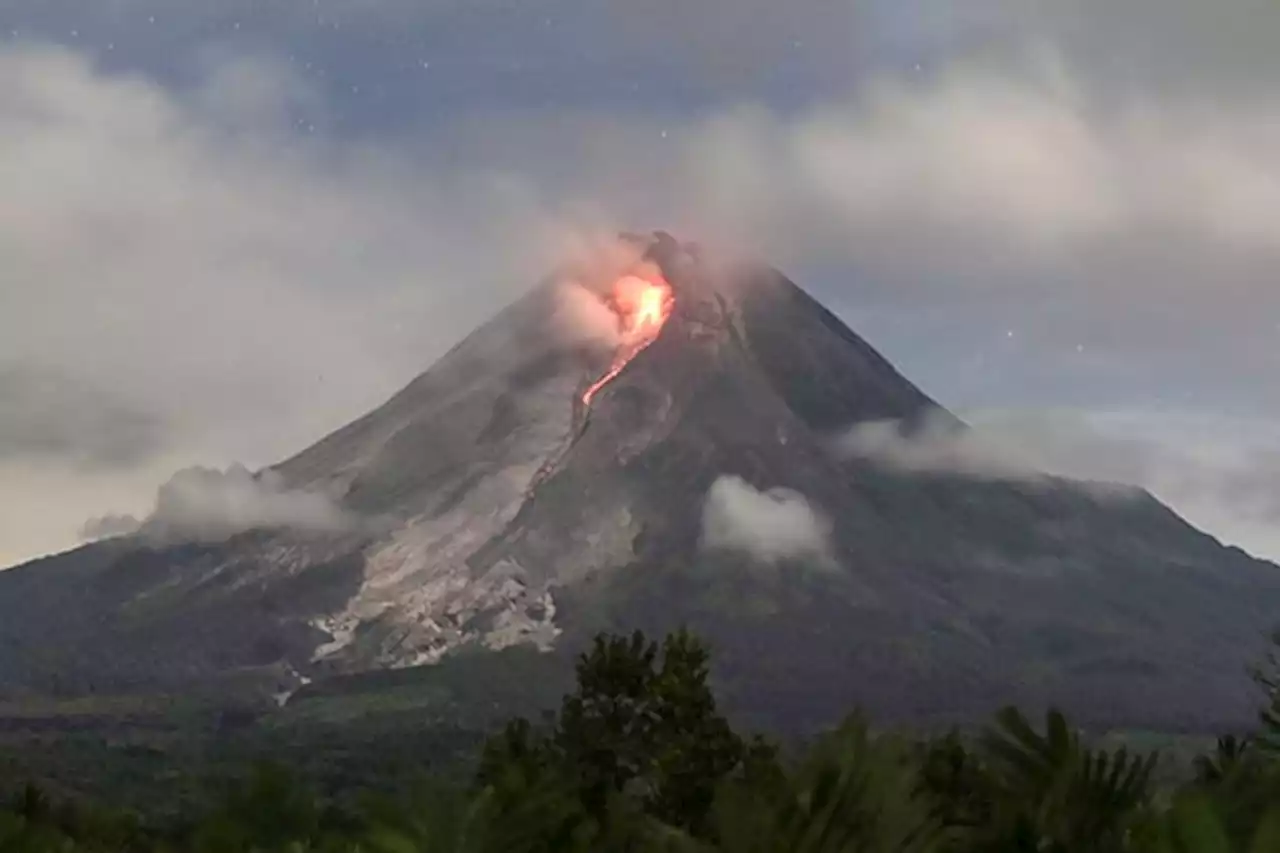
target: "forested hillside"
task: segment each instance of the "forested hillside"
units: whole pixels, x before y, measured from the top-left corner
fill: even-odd
[[[1083,737],[1056,711],[1035,722],[1009,707],[981,731],[920,736],[870,729],[856,713],[836,729],[794,750],[736,731],[720,713],[708,683],[710,656],[703,642],[683,631],[656,643],[636,635],[601,635],[577,663],[576,684],[555,715],[540,721],[513,719],[486,741],[469,780],[424,779],[413,795],[387,793],[374,780],[342,801],[319,796],[296,781],[290,767],[259,765],[200,808],[161,820],[98,804],[59,799],[32,785],[14,788],[0,818],[0,850],[123,853],[127,851],[379,851],[383,853],[426,851],[672,851],[742,853],[760,851],[967,853],[1017,851],[1174,852],[1280,851],[1280,672],[1273,657],[1253,670],[1263,709],[1254,732],[1225,734],[1211,751],[1196,757],[1176,783],[1161,775],[1160,756]]]

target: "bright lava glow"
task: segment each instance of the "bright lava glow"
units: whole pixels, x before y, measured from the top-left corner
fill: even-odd
[[[666,294],[662,288],[657,286],[649,286],[642,291],[639,298],[639,305],[635,314],[634,319],[636,328],[643,329],[655,326],[660,327],[664,318],[663,316]]]
[[[628,274],[615,282],[609,302],[621,325],[621,343],[609,369],[584,392],[582,402],[589,406],[596,393],[613,379],[644,349],[657,337],[671,312],[674,301],[670,285],[662,279],[655,281]]]

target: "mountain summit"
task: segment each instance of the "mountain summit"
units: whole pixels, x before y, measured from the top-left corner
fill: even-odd
[[[832,454],[833,438],[859,423],[894,420],[905,433],[926,419],[964,428],[817,301],[767,266],[718,265],[693,246],[659,234],[625,235],[611,263],[564,270],[494,317],[379,408],[263,474],[280,495],[322,496],[345,523],[256,527],[215,539],[126,535],[0,573],[0,689],[20,693],[132,692],[246,681],[265,691],[376,669],[430,666],[453,656],[532,646],[552,666],[599,629],[659,631],[686,624],[712,641],[728,707],[766,725],[801,730],[830,723],[854,704],[899,720],[966,719],[1006,702],[1063,705],[1088,724],[1199,729],[1247,720],[1253,703],[1244,669],[1280,609],[1280,570],[1198,532],[1147,494],[1119,497],[1065,481],[1011,482],[897,470]]]

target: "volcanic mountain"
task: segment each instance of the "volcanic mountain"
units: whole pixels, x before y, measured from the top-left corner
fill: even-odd
[[[639,263],[619,278],[576,284],[591,310],[615,323],[596,336],[566,336],[561,329],[577,309],[559,280],[545,282],[482,326],[382,406],[265,473],[281,488],[331,498],[354,523],[321,530],[262,528],[193,541],[135,533],[0,572],[0,689],[10,695],[173,691],[233,684],[271,691],[393,668],[467,667],[515,648],[542,650],[522,677],[559,667],[598,630],[692,628],[712,642],[722,694],[731,710],[762,724],[799,731],[830,723],[856,705],[895,721],[966,720],[1005,702],[1060,705],[1093,725],[1203,730],[1249,719],[1253,701],[1245,671],[1280,612],[1280,569],[1201,534],[1148,494],[1116,496],[1094,486],[1051,479],[1012,481],[890,469],[872,460],[833,456],[831,439],[861,422],[894,420],[905,433],[942,410],[831,313],[775,270],[757,265],[716,265],[694,247],[661,234],[625,237]]]

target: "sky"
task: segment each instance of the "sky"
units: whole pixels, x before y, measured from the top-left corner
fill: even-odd
[[[76,545],[85,521],[111,513],[145,514],[172,473],[192,465],[260,467],[285,457],[383,401],[472,328],[539,278],[584,232],[653,228],[766,258],[821,299],[937,400],[1001,435],[1011,434],[1067,473],[1125,480],[1149,488],[1219,538],[1280,559],[1280,284],[1280,7],[1270,0],[1020,0],[795,0],[513,1],[507,0],[0,0],[0,566]]]

